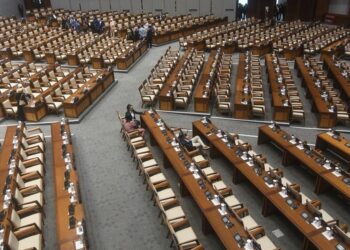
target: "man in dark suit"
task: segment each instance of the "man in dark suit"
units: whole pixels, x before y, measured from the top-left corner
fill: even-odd
[[[138,126],[140,126],[140,121],[136,119],[136,114],[140,115],[144,113],[136,111],[135,111],[132,105],[130,104],[127,105],[127,110],[125,114],[125,119],[132,121],[135,121]]]

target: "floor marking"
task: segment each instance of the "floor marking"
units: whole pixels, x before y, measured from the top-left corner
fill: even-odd
[[[272,233],[276,238],[280,238],[284,236],[283,232],[279,229],[276,229],[272,231]]]

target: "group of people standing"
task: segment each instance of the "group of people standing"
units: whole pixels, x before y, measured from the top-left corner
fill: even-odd
[[[85,32],[91,29],[91,31],[97,33],[101,33],[104,31],[105,25],[103,21],[104,20],[100,20],[95,16],[93,20],[90,24],[87,16],[83,16],[81,20],[81,23],[79,20],[72,16],[70,16],[70,17],[62,19],[62,25],[63,29],[71,29],[77,32],[85,31],[83,32]]]
[[[153,37],[155,30],[153,25],[151,24],[145,23],[147,24],[135,26],[133,29],[128,28],[130,29],[127,30],[127,40],[136,41],[146,39],[147,43],[149,48],[152,48]]]

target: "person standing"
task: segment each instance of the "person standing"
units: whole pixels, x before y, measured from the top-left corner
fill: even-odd
[[[143,112],[139,112],[134,110],[133,106],[130,104],[127,105],[127,110],[125,114],[125,118],[128,120],[131,120],[135,122],[137,126],[140,126],[140,121],[136,119],[136,114],[140,114],[139,115],[143,114]]]
[[[153,27],[154,26],[150,25],[149,24],[146,36],[147,44],[148,48],[152,48],[153,35],[154,31]]]
[[[28,101],[30,98],[30,96],[29,95],[24,93],[23,90],[22,86],[19,86],[16,91],[16,95],[15,97],[17,104],[18,111],[17,112],[18,116],[18,120],[23,122],[25,121],[25,117],[24,108],[28,103]]]

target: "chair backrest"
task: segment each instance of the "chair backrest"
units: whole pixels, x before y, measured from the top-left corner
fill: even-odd
[[[54,102],[51,95],[47,95],[46,97],[45,95],[45,99],[46,103],[53,103]]]
[[[63,95],[61,89],[60,88],[56,88],[55,91],[54,91],[57,96],[62,96]]]
[[[15,209],[12,208],[11,211],[11,221],[15,227],[16,228],[20,226],[21,224],[21,220]]]
[[[16,186],[15,193],[15,199],[17,200],[18,204],[23,204],[23,201],[24,199],[21,193],[17,187]]]
[[[9,100],[9,99],[6,100],[2,102],[2,103],[5,109],[6,108],[12,108],[12,106]]]
[[[8,241],[7,243],[11,250],[12,249],[18,249],[19,245],[18,239],[16,237],[12,231],[11,229],[10,231]]]

